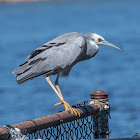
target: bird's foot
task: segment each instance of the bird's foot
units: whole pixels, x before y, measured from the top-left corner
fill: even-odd
[[[57,106],[61,104],[64,104],[65,111],[71,111],[69,112],[73,115],[74,114],[79,116],[80,118],[80,113],[77,109],[73,108],[65,101],[62,101],[58,103],[53,106]]]
[[[60,103],[57,103],[53,106],[57,106],[64,103],[62,102],[58,102]]]

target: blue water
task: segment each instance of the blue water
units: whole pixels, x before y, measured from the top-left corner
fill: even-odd
[[[52,106],[60,100],[46,82],[44,77],[40,77],[19,86],[16,82],[14,76],[12,73],[13,69],[17,68],[19,64],[23,63],[30,52],[44,43],[55,37],[68,32],[79,32],[83,33],[88,32],[95,32],[103,36],[108,41],[116,45],[123,50],[120,52],[112,48],[105,46],[100,46],[100,50],[96,56],[90,60],[77,64],[72,70],[68,79],[60,78],[60,83],[61,89],[66,101],[72,105],[79,103],[82,101],[90,99],[90,93],[96,90],[103,90],[109,94],[109,99],[111,106],[111,115],[112,119],[109,122],[111,132],[110,137],[131,137],[136,132],[140,131],[140,82],[140,7],[139,9],[140,1],[138,0],[124,0],[126,1],[118,0],[90,0],[82,1],[70,1],[29,3],[11,4],[0,4],[0,126],[7,124],[12,124],[55,113],[63,109],[62,105],[55,107]],[[54,83],[56,77],[52,75],[51,79]]]

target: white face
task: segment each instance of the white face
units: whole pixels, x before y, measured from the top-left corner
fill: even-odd
[[[90,37],[93,38],[94,42],[97,44],[103,44],[101,42],[105,40],[103,37],[95,33],[92,33],[94,34]]]
[[[97,47],[98,44],[103,45],[109,46],[118,50],[119,50],[121,49],[116,46],[108,42],[101,36],[95,33],[94,32],[91,36],[90,41],[91,46],[92,45],[96,45]]]

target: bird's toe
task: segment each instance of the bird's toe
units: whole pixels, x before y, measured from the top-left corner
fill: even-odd
[[[60,103],[57,103],[53,106],[57,106],[64,103],[62,102],[58,102]]]

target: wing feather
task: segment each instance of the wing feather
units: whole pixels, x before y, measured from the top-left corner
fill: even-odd
[[[47,56],[47,59],[43,62],[46,63],[46,68],[45,66],[44,71],[51,70],[53,73],[54,69],[56,72],[58,68],[58,72],[60,69],[64,69],[68,67],[74,63],[78,62],[79,60],[82,56],[82,54],[85,49],[86,43],[86,39],[80,34],[76,34],[76,36],[75,36],[69,40],[68,39],[66,43],[62,45],[57,48],[55,47],[48,50],[45,50],[42,54],[42,56]]]
[[[19,68],[13,71],[13,73],[14,75],[15,73],[17,82],[20,84],[30,79],[32,79],[38,76],[46,74],[45,75],[47,76],[58,73],[59,72],[64,70],[68,67],[70,66],[71,67],[74,63],[78,62],[78,60],[81,56],[82,52],[83,52],[86,45],[86,41],[85,37],[81,34],[77,33],[69,33],[58,37],[48,42],[42,46],[38,48],[29,55],[29,60],[19,66]]]
[[[79,33],[73,32],[72,33],[68,33],[55,38],[55,39],[52,40],[39,47],[32,52],[27,58],[28,59],[30,59],[34,57],[48,49],[52,48],[53,47],[58,47],[66,43],[70,38],[68,37],[75,36]]]

